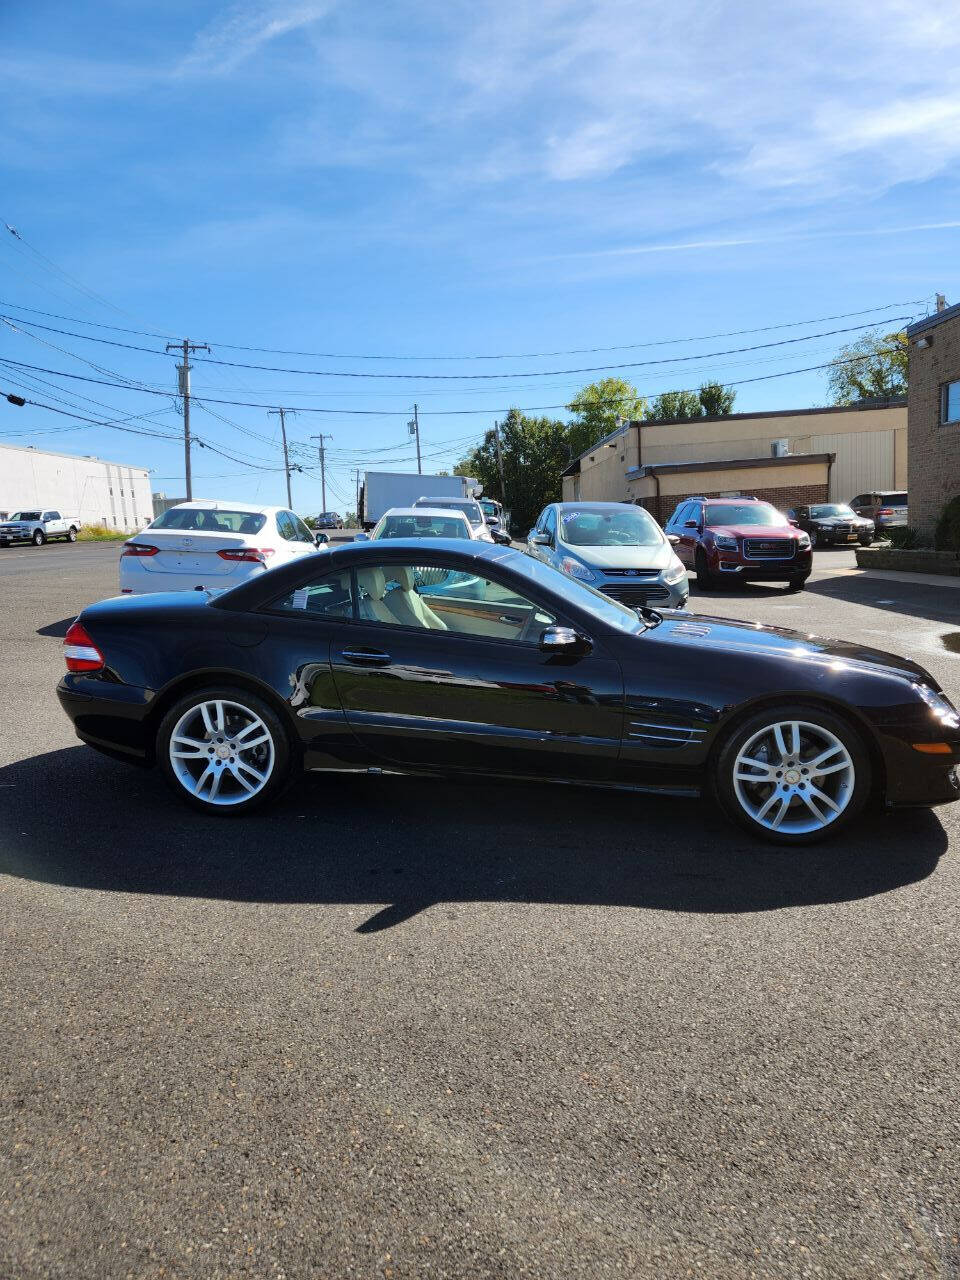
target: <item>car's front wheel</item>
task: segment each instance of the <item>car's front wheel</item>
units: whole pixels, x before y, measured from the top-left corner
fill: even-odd
[[[260,698],[241,689],[214,688],[192,692],[177,702],[164,716],[157,735],[157,759],[172,789],[193,807],[218,816],[243,813],[275,799],[289,778],[292,766],[291,748],[284,726],[272,708]]]
[[[695,565],[698,587],[702,590],[709,591],[719,585],[714,576],[708,568],[706,556],[702,548],[698,547],[695,554]]]
[[[759,712],[738,726],[725,742],[717,759],[712,781],[717,798],[727,815],[758,837],[778,843],[796,845],[812,843],[839,830],[861,810],[869,797],[872,783],[870,760],[860,735],[842,718],[816,706],[793,705]]]
[[[802,590],[806,583],[809,575],[805,574],[801,575],[795,575],[788,580],[788,590],[792,592]]]
[[[46,537],[42,530],[36,529],[33,534],[31,541],[35,547],[41,547],[46,541]]]
[[[859,537],[859,545],[863,547],[869,547],[872,545],[874,538],[873,534],[867,534]]]

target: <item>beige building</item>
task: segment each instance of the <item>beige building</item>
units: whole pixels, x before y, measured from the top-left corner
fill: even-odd
[[[677,422],[629,422],[571,463],[563,474],[563,500],[637,501],[663,521],[681,499],[692,495],[717,496],[756,495],[784,508],[801,502],[846,501],[865,490],[907,487],[907,410],[905,397],[847,407],[737,414]]]
[[[932,534],[944,504],[960,493],[960,305],[955,305],[907,327],[906,331],[909,343],[909,384],[908,429],[910,450],[909,473],[909,523],[926,535]]]

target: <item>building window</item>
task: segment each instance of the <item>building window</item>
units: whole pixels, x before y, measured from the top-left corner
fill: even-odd
[[[941,424],[960,422],[960,380],[941,385]]]

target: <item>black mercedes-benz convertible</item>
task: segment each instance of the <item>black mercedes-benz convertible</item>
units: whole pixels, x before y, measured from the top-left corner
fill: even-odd
[[[867,804],[932,805],[957,799],[960,718],[933,678],[916,663],[863,646],[686,612],[634,610],[515,550],[479,542],[414,540],[351,544],[268,571],[221,595],[203,591],[111,599],[85,609],[66,635],[67,672],[57,693],[81,740],[113,756],[160,767],[180,797],[210,814],[238,814],[274,798],[301,769],[496,775],[620,787],[686,796],[712,792],[726,813],[756,835],[785,844],[806,843],[835,831]]]

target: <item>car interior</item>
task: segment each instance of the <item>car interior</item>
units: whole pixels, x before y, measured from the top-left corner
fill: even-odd
[[[450,570],[402,565],[398,566],[361,568],[356,571],[358,616],[363,621],[535,643],[543,629],[557,620],[530,602],[513,595],[493,581]],[[281,608],[346,619],[354,618],[350,572],[328,575],[315,584],[298,589],[280,603]]]

